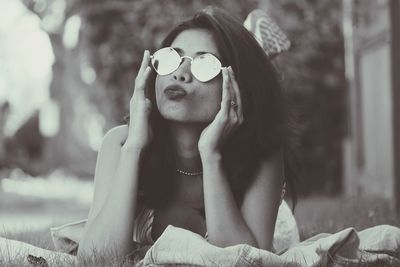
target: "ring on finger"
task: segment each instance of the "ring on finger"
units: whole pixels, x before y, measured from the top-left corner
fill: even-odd
[[[235,101],[232,100],[230,103],[230,105],[231,105],[233,109],[237,109],[238,105]]]

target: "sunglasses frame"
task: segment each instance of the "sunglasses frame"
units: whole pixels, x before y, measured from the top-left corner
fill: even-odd
[[[171,74],[172,73],[177,70],[182,63],[184,58],[188,58],[190,61],[190,70],[192,75],[198,80],[202,82],[207,82],[213,79],[218,76],[223,68],[222,65],[221,61],[214,55],[211,53],[206,53],[198,55],[197,56],[193,58],[189,56],[182,56],[172,47],[165,47],[158,50],[152,55],[150,55],[151,63],[154,69],[158,74],[162,76]],[[197,58],[207,54],[212,56],[213,57],[218,61],[220,66],[217,74],[211,78],[206,80],[203,80],[199,79],[195,73],[193,73],[192,66],[193,61]],[[163,49],[172,49],[180,58],[177,68],[168,73],[164,74],[160,74],[157,70],[153,63],[154,55],[154,54]]]

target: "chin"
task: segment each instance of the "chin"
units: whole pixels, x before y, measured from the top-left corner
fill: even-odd
[[[189,123],[208,124],[214,119],[216,114],[210,114],[208,110],[203,110],[193,109],[193,107],[189,107],[185,105],[167,104],[159,107],[160,113],[163,118],[167,120],[185,123]]]
[[[161,115],[164,119],[171,121],[185,123],[190,123],[201,124],[201,125],[210,123],[212,120],[208,118],[200,118],[197,116],[192,116],[197,113],[192,112],[188,113],[176,112],[162,112]]]

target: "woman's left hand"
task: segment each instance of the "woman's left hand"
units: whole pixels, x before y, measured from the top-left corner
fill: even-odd
[[[198,144],[200,155],[220,153],[220,150],[226,140],[243,122],[243,115],[241,99],[239,87],[235,79],[233,71],[231,67],[222,69],[223,82],[222,89],[222,93],[221,108],[212,122],[202,131]]]

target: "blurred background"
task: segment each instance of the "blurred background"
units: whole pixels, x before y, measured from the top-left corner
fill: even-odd
[[[213,5],[222,7],[243,20],[254,9],[262,9],[272,16],[291,41],[291,49],[274,59],[283,76],[283,83],[294,117],[300,126],[298,140],[294,145],[294,154],[298,160],[296,188],[299,195],[299,202],[295,213],[303,238],[322,231],[336,231],[350,225],[360,229],[380,223],[400,224],[400,62],[400,5],[398,0],[283,0],[279,1],[257,0],[234,1],[134,0],[0,0],[0,234],[12,236],[27,232],[42,231],[47,234],[46,227],[86,217],[93,193],[93,178],[97,152],[103,136],[111,128],[120,124],[127,113],[134,80],[144,49],[155,51],[165,34],[174,24],[206,6]],[[24,233],[19,239],[28,239]]]

